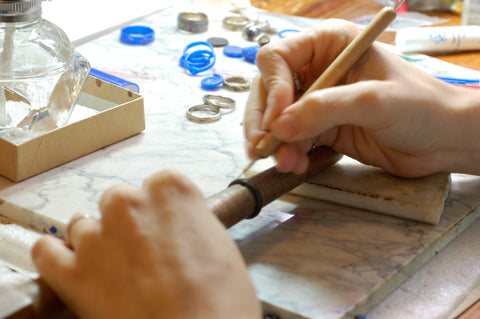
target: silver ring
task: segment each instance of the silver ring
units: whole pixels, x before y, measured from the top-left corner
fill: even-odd
[[[209,123],[217,121],[221,118],[221,113],[219,108],[206,104],[199,104],[201,105],[196,105],[189,108],[186,113],[187,118],[191,121],[198,123]]]
[[[81,213],[73,216],[67,225],[65,230],[64,233],[64,239],[66,244],[71,246],[71,232],[74,225],[79,221],[85,219],[95,219],[93,216],[87,213]]]
[[[247,78],[236,76],[232,76],[234,77],[230,77],[224,78],[223,86],[228,90],[236,92],[241,92],[248,91],[250,88],[250,82]]]
[[[293,77],[295,89],[295,93],[298,94],[303,94],[302,83],[301,77],[299,73],[298,72],[294,72],[296,73],[293,73]]]
[[[223,114],[227,114],[233,112],[235,108],[236,104],[236,102],[232,99],[231,98],[218,95],[205,95],[204,94],[203,99],[204,104],[210,105],[217,108],[229,110],[226,112],[222,112]]]
[[[312,138],[312,144],[310,149],[309,152],[315,149],[317,145],[319,138],[319,136],[315,136],[313,137]]]
[[[246,17],[242,16],[228,16],[223,19],[222,24],[223,28],[230,31],[238,31],[244,28],[250,21],[251,20]]]
[[[190,33],[200,33],[208,31],[208,18],[205,13],[197,12],[182,12],[178,14],[177,23],[178,29]]]

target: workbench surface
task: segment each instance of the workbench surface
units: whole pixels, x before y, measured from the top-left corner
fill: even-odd
[[[245,257],[259,297],[264,303],[267,312],[277,314],[282,318],[341,318],[368,314],[368,318],[432,318],[448,318],[466,294],[475,287],[480,270],[479,224],[474,222],[480,215],[480,177],[454,174],[452,178],[452,188],[442,220],[438,227],[332,204],[286,195],[264,208],[259,217],[240,223],[229,230]],[[0,178],[0,197],[5,203],[0,206],[0,212],[14,217],[29,215],[32,226],[39,225],[48,232],[54,225],[57,234],[61,234],[70,217],[78,211],[90,212],[98,217],[97,203],[102,193],[113,184],[125,183],[138,187],[146,177],[159,170],[169,168],[178,170],[193,180],[207,197],[223,189],[241,172],[248,161],[244,152],[242,124],[243,108],[248,93],[231,92],[221,89],[213,93],[232,97],[237,103],[237,108],[233,113],[225,115],[217,122],[206,124],[191,123],[184,114],[189,107],[201,103],[203,95],[209,93],[200,88],[200,79],[213,72],[225,75],[241,75],[251,79],[257,72],[255,64],[226,57],[216,48],[217,60],[214,69],[200,76],[192,76],[178,65],[184,46],[194,41],[206,40],[209,36],[225,36],[233,44],[242,46],[253,45],[244,40],[239,33],[222,30],[221,21],[229,13],[223,10],[179,2],[137,22],[155,28],[156,40],[147,46],[128,46],[119,41],[121,31],[117,30],[77,46],[78,51],[90,61],[93,67],[137,83],[145,100],[146,129],[143,133],[16,184]],[[0,300],[16,300],[18,306],[27,299],[12,296],[12,290],[37,275],[28,257],[30,247],[39,235],[30,230],[12,225],[0,225],[0,258],[4,266],[0,270],[5,282],[0,281]],[[209,32],[196,35],[181,33],[176,29],[177,13],[187,11],[203,11],[209,15]],[[243,12],[253,18],[268,18],[272,25],[284,28],[304,28],[319,21],[296,20],[251,9]],[[447,67],[441,72],[459,72],[463,70]],[[16,275],[4,276],[11,269],[17,269]],[[452,285],[460,285],[461,289],[451,292]],[[404,280],[416,275],[414,282]],[[461,237],[457,236],[473,223]],[[455,251],[455,261],[449,258]],[[453,240],[452,246],[442,249]]]

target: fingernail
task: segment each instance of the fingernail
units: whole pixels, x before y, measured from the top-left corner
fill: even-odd
[[[290,114],[283,114],[277,118],[272,122],[271,129],[272,133],[273,133],[279,138],[283,140],[286,140],[291,137],[295,136],[298,132],[299,131],[297,126],[292,115]]]

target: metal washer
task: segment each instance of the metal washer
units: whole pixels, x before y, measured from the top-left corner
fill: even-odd
[[[211,37],[207,39],[207,42],[211,44],[214,47],[223,47],[228,45],[229,43],[229,42],[226,38],[220,37]]]

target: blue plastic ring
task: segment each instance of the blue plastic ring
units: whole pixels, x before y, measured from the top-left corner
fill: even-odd
[[[216,58],[215,54],[213,52],[206,50],[198,50],[186,55],[184,61],[185,67],[191,74],[195,75],[199,73],[203,72],[211,68],[215,64]],[[202,66],[198,66],[198,61],[199,60],[195,61],[198,57],[205,57],[208,56],[208,63],[204,63]]]
[[[152,28],[145,26],[130,26],[122,29],[121,32],[121,41],[126,44],[133,45],[143,45],[153,42],[155,33]]]
[[[204,78],[201,81],[201,85],[204,89],[211,90],[212,90],[218,87],[223,84],[223,77],[219,74],[213,74],[212,76]]]
[[[293,29],[287,29],[283,30],[282,29],[279,33],[278,31],[278,36],[281,38],[286,38],[288,33],[299,33],[300,31],[301,30]]]
[[[205,46],[209,48],[211,52],[214,52],[214,50],[213,46],[209,43],[205,41],[199,41],[197,42],[193,42],[189,44],[185,47],[183,51],[183,55],[185,56],[188,54],[188,50],[194,47],[199,46]]]

